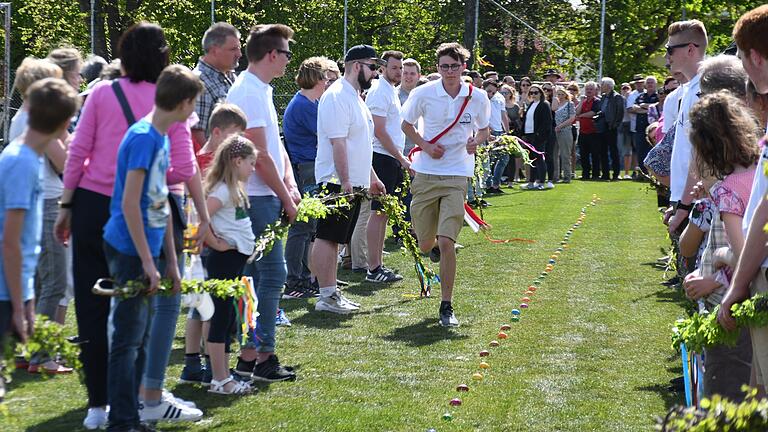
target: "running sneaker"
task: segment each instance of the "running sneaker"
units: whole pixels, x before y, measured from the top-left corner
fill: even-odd
[[[289,327],[292,325],[290,321],[287,317],[285,313],[284,309],[280,308],[277,312],[276,319],[276,326],[282,326]]]
[[[190,408],[197,408],[196,403],[194,402],[185,400],[174,395],[169,391],[163,388],[162,393],[162,400],[172,400],[179,404],[186,406]]]
[[[256,364],[256,360],[246,361],[238,356],[236,367],[232,371],[233,375],[245,378],[250,379]]]
[[[342,296],[340,291],[336,290],[331,296],[319,298],[315,306],[315,310],[320,311],[324,311],[339,314],[348,314],[354,312],[360,308],[350,303]]]
[[[396,273],[391,270],[384,267],[384,266],[380,266],[373,271],[368,270],[365,280],[366,282],[379,283],[390,283],[399,281],[403,279],[403,276]]]
[[[340,291],[338,291],[339,294],[342,301],[345,302],[350,305],[356,309],[359,309],[360,305],[360,304],[351,300],[344,296],[342,292]]]
[[[441,304],[439,315],[439,322],[440,326],[445,327],[458,327],[459,323],[454,314],[451,303]]]
[[[179,379],[179,383],[186,384],[202,384],[206,368],[198,367],[195,371],[195,369],[184,366],[181,375]]]
[[[544,189],[552,189],[554,188],[554,184],[550,181],[549,181],[544,185]]]
[[[83,421],[83,425],[86,429],[90,430],[101,429],[105,428],[107,424],[109,408],[107,407],[106,409],[97,407],[88,408],[87,415]]]
[[[295,299],[307,299],[315,296],[307,289],[307,285],[301,283],[297,283],[292,286],[286,284],[282,295],[282,299],[286,300]]]
[[[253,372],[253,377],[254,381],[267,382],[269,383],[296,379],[296,374],[281,365],[276,355],[272,354],[264,362],[257,364]]]
[[[162,421],[167,422],[190,421],[196,421],[201,419],[203,414],[201,410],[178,403],[175,399],[162,399],[159,405],[152,407],[146,406],[143,402],[139,404],[139,411],[140,421],[145,422],[151,422]]]

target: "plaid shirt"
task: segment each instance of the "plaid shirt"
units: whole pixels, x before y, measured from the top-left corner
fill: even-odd
[[[721,219],[718,211],[714,211],[713,217],[706,242],[706,247],[702,254],[699,268],[702,276],[711,276],[724,285],[714,291],[705,298],[709,311],[713,307],[720,304],[725,293],[728,288],[728,278],[726,277],[724,268],[719,269],[715,269],[713,262],[713,255],[716,250],[720,248],[729,246],[726,237],[724,224]]]
[[[204,91],[197,100],[195,110],[199,118],[198,128],[204,130],[207,139],[210,133],[208,129],[208,125],[211,114],[214,108],[217,104],[225,101],[228,92],[236,77],[233,71],[230,71],[225,74],[212,67],[200,59],[197,64],[193,72],[199,76],[204,85]]]

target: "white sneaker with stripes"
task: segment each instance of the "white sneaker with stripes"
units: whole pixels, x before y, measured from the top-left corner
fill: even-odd
[[[150,408],[143,403],[139,403],[139,413],[141,422],[160,422],[197,421],[201,419],[203,415],[201,410],[184,405],[178,402],[174,399],[164,398],[159,405]]]

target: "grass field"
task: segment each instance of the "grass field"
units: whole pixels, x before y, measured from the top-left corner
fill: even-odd
[[[454,306],[462,327],[446,330],[437,325],[438,296],[424,300],[407,296],[419,292],[412,267],[406,257],[394,251],[386,260],[389,266],[400,269],[406,280],[388,287],[363,283],[360,275],[341,272],[340,277],[353,282],[346,293],[362,303],[362,312],[347,317],[314,312],[314,301],[282,301],[293,327],[278,329],[278,353],[283,363],[298,367],[298,381],[261,387],[256,394],[245,397],[210,396],[202,388],[176,384],[183,360],[183,334],[177,333],[166,386],[180,397],[193,400],[206,412],[204,420],[192,425],[160,425],[162,430],[269,431],[425,431],[432,428],[438,431],[645,431],[653,429],[654,419],[683,397],[667,390],[669,380],[679,374],[679,360],[670,349],[670,326],[683,312],[677,293],[658,284],[664,275],[652,265],[667,243],[659,222],[655,194],[645,190],[645,184],[630,182],[610,183],[578,182],[542,192],[512,192],[488,200],[494,205],[484,213],[497,238],[524,237],[536,243],[492,244],[465,228],[460,239],[459,269]],[[85,392],[75,376],[46,379],[17,372],[6,402],[11,416],[0,420],[0,431],[79,431],[85,411]],[[571,241],[517,323],[510,323],[511,311],[543,268],[594,193],[602,199],[596,207],[589,206],[584,224],[572,234]],[[484,381],[471,380],[481,360],[477,353],[485,348],[491,351]],[[513,326],[499,348],[487,348],[505,322]],[[455,387],[463,382],[471,387],[469,393],[457,393]],[[448,406],[453,397],[462,397],[461,407]],[[453,414],[451,422],[441,418],[446,411]]]

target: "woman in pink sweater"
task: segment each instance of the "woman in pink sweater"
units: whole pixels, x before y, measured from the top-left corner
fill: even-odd
[[[124,77],[96,85],[87,99],[69,149],[63,177],[64,191],[61,200],[62,210],[56,223],[55,232],[60,241],[67,243],[71,229],[73,253],[73,266],[76,314],[80,339],[84,341],[82,348],[82,358],[90,409],[83,425],[90,430],[106,424],[108,348],[107,341],[107,320],[110,310],[110,298],[93,295],[91,289],[98,278],[110,277],[103,250],[102,230],[110,215],[109,206],[113,189],[118,149],[125,132],[132,123],[148,114],[153,109],[156,80],[169,61],[168,47],[161,27],[155,24],[140,23],[128,29],[122,36],[118,46]],[[190,127],[193,119],[185,123],[178,123],[169,128],[170,154],[170,167],[167,174],[167,183],[183,196],[183,182],[188,182],[193,195],[198,195],[203,211],[202,218],[207,222],[201,184],[193,152]],[[156,312],[158,308],[164,310],[166,318],[157,322],[171,328],[170,337],[163,335],[169,353],[172,334],[179,308],[177,295],[168,305],[157,304],[161,299],[156,295],[153,300]],[[184,215],[174,211],[174,230],[183,229]],[[164,354],[166,360],[158,359],[151,362],[167,364],[168,353]],[[171,199],[172,206],[181,204],[179,199]],[[122,107],[120,93],[127,103]],[[171,318],[173,325],[166,323]],[[157,346],[151,342],[147,346]]]

